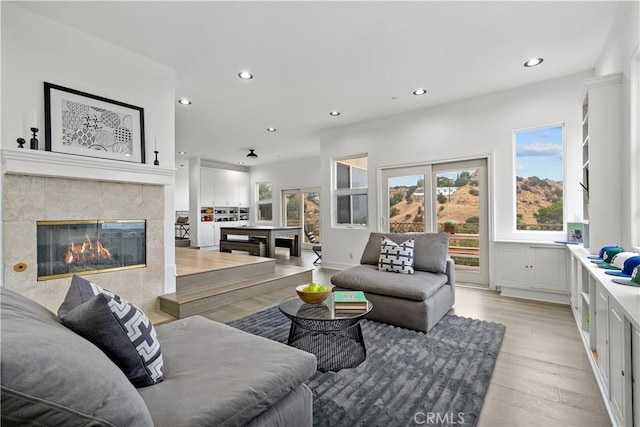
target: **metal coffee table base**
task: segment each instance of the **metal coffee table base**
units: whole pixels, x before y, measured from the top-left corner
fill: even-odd
[[[347,368],[355,368],[366,359],[366,351],[359,319],[342,319],[331,322],[332,330],[323,330],[328,326],[326,321],[320,321],[305,319],[296,319],[292,321],[288,341],[288,345],[314,354],[317,358],[318,368],[321,372],[336,371]]]

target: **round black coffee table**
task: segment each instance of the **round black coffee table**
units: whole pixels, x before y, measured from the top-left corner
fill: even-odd
[[[295,297],[284,300],[279,305],[280,311],[292,321],[287,345],[312,353],[317,356],[318,370],[323,372],[330,371],[338,371],[345,368],[354,368],[366,359],[366,349],[360,325],[360,321],[373,307],[369,300],[367,309],[361,312],[335,313],[331,296],[321,304],[307,304]]]

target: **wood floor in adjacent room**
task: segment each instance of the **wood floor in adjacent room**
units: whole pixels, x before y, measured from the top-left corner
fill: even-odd
[[[498,293],[470,287],[458,286],[456,290],[456,303],[451,313],[457,315],[502,323],[507,327],[504,339],[485,400],[478,426],[611,426],[610,422],[569,306],[502,297]],[[204,315],[212,319],[227,322],[278,304],[282,299],[296,295],[292,289],[283,289],[222,307]],[[304,252],[302,259],[278,257],[277,262],[298,265],[310,265],[315,258],[314,253]],[[314,281],[327,284],[335,270],[324,269],[319,266],[313,272]]]

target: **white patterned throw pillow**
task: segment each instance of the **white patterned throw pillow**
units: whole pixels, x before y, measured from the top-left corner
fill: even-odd
[[[378,264],[379,270],[390,272],[395,272],[405,274],[413,274],[414,272],[413,264],[414,254],[414,247],[415,239],[411,238],[401,244],[397,244],[383,235],[381,238],[381,250]]]

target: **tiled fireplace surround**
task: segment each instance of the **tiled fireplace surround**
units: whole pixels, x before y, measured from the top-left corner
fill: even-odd
[[[7,153],[3,151],[3,173],[2,203],[3,285],[44,305],[55,313],[69,288],[70,278],[37,281],[36,250],[36,220],[132,219],[143,219],[147,221],[146,242],[147,267],[95,274],[86,277],[90,280],[122,296],[148,313],[157,312],[157,297],[166,292],[164,284],[165,272],[164,234],[165,212],[165,192],[162,184],[104,181],[99,179],[100,173],[92,172],[92,179],[80,179],[19,173],[20,167],[8,167],[14,171],[7,171],[5,159]],[[24,262],[28,267],[23,271],[16,271],[13,266]],[[144,169],[147,165],[135,165],[127,168]],[[159,181],[166,181],[167,174],[164,170]],[[106,172],[112,179],[119,171]],[[77,170],[69,175],[83,174],[81,170]],[[86,160],[81,160],[81,169],[85,167]],[[57,156],[54,152],[44,156]],[[65,174],[62,164],[60,174]],[[43,156],[40,151],[35,157]]]

